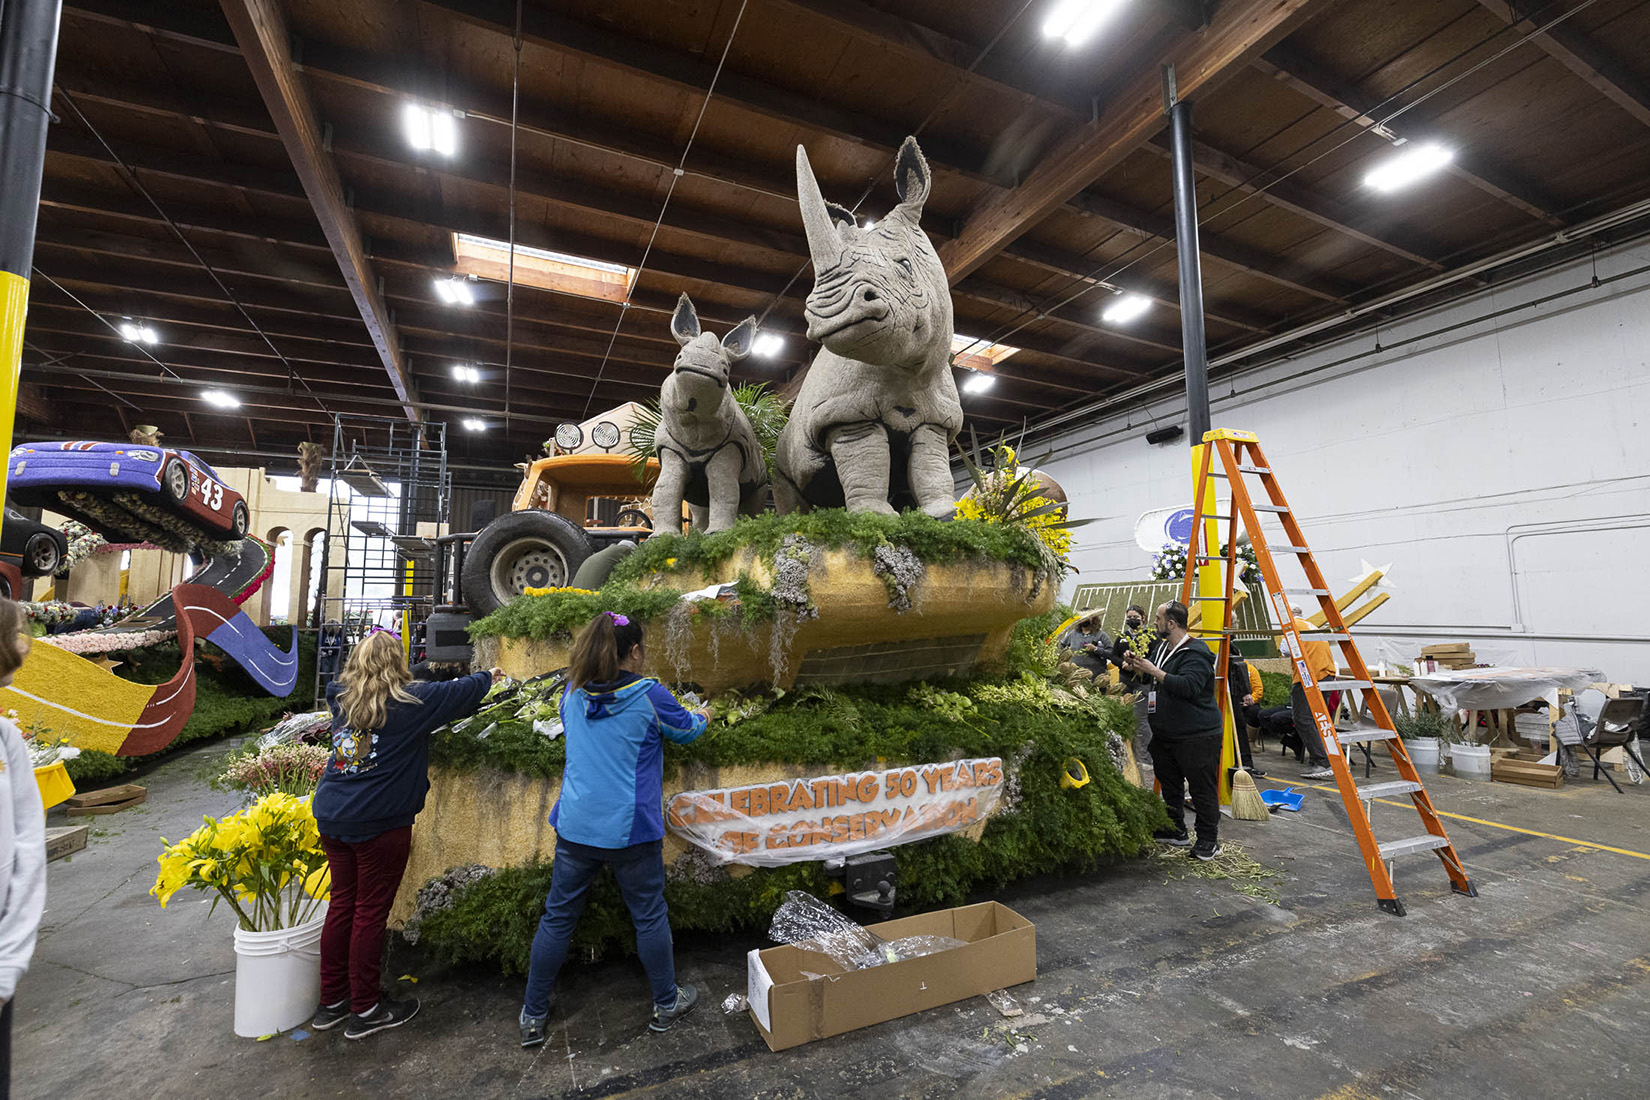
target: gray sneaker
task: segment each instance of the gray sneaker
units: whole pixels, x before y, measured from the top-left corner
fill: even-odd
[[[679,985],[675,1005],[666,1009],[655,1004],[652,1020],[649,1026],[653,1032],[666,1032],[693,1008],[700,996],[694,985]]]
[[[1319,766],[1317,767],[1310,767],[1302,771],[1301,778],[1308,780],[1327,780],[1335,778],[1335,772],[1328,766]]]

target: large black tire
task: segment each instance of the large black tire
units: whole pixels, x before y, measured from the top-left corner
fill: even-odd
[[[542,588],[565,587],[593,548],[583,530],[562,516],[548,511],[532,510],[509,513],[493,521],[475,536],[465,555],[462,576],[463,595],[473,617],[480,618],[510,602],[528,587]]]
[[[181,459],[173,458],[168,460],[162,468],[160,489],[164,498],[174,504],[181,504],[188,498],[190,487],[189,469]]]
[[[238,502],[233,506],[231,524],[233,538],[240,539],[246,537],[250,522],[249,510],[244,502]]]

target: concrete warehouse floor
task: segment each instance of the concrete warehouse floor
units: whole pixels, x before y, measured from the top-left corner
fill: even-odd
[[[441,967],[397,941],[386,977],[414,974],[424,1010],[406,1027],[353,1044],[334,1033],[258,1042],[233,1038],[232,920],[184,893],[165,912],[148,896],[161,836],[175,838],[237,800],[209,790],[199,778],[225,745],[183,754],[146,774],[147,806],[98,819],[89,849],[50,866],[49,902],[34,963],[17,996],[13,1095],[19,1097],[729,1097],[1423,1097],[1428,1098],[1650,1096],[1650,948],[1650,784],[1621,794],[1585,779],[1554,792],[1441,777],[1429,786],[1448,822],[1482,896],[1457,898],[1431,855],[1399,861],[1398,882],[1410,916],[1381,915],[1333,792],[1311,791],[1304,812],[1259,825],[1228,823],[1224,834],[1280,876],[1267,882],[1198,876],[1184,858],[1145,858],[1081,877],[1028,881],[993,895],[1037,923],[1040,978],[1013,991],[1028,1013],[1006,1021],[981,997],[774,1055],[745,1015],[723,1016],[718,1002],[744,985],[746,952],[760,936],[681,937],[678,972],[705,993],[705,1004],[669,1035],[648,1034],[645,983],[633,959],[568,968],[549,1044],[535,1053],[518,1049],[515,1022],[521,983],[478,969]],[[1379,807],[1376,828],[1388,837],[1417,833],[1412,811]],[[1277,904],[1238,891],[1256,885],[1277,890]]]

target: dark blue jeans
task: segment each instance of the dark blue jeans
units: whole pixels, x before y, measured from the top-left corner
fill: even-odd
[[[557,837],[551,888],[531,949],[529,973],[523,1011],[534,1018],[546,1015],[556,980],[567,954],[571,935],[585,906],[589,888],[604,863],[611,868],[637,931],[638,954],[649,978],[655,1006],[674,1007],[677,998],[672,936],[663,894],[664,874],[661,840],[615,849],[591,847]]]

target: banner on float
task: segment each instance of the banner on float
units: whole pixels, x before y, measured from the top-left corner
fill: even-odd
[[[1004,780],[1002,758],[992,757],[865,772],[846,773],[765,784],[678,793],[666,804],[669,830],[724,863],[771,866],[846,856],[964,830],[985,820],[997,808]]]

